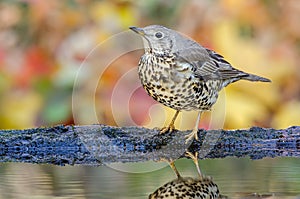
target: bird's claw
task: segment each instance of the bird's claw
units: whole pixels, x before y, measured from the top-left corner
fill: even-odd
[[[198,129],[193,129],[193,131],[189,134],[185,136],[186,140],[185,142],[186,144],[191,140],[195,139],[197,142],[199,140],[198,135]]]
[[[168,126],[164,127],[160,130],[160,134],[163,134],[167,132],[171,132],[176,129],[175,128],[174,123],[173,125],[171,124]]]

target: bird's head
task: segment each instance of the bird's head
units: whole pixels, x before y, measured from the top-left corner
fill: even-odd
[[[169,53],[173,50],[174,44],[174,34],[177,34],[177,32],[162,26],[158,25],[151,25],[143,28],[135,27],[130,27],[131,30],[143,37],[145,46],[147,49],[147,47],[151,49],[154,53],[158,53],[160,54],[165,53]]]

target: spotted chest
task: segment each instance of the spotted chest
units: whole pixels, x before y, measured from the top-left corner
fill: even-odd
[[[182,198],[191,199],[196,198],[211,199],[215,199],[219,197],[219,190],[217,185],[212,181],[207,179],[201,180],[199,180],[187,177],[188,178],[180,178],[172,181],[165,184],[159,188],[153,193],[149,195],[149,199],[160,198],[162,199],[167,198]]]
[[[181,66],[174,61],[174,56],[170,55],[166,56],[166,55],[157,56],[150,53],[145,53],[140,60],[138,69],[139,77],[144,88],[153,99],[171,108],[178,110],[209,110],[216,101],[218,97],[218,92],[222,82],[219,80],[214,80],[202,81],[200,78],[194,77],[194,73],[192,67],[188,66]]]

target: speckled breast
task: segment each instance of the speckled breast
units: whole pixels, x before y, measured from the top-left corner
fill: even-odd
[[[176,179],[165,184],[157,189],[156,191],[149,195],[150,199],[162,198],[160,199],[169,198],[199,198],[208,199],[206,198],[214,199],[219,198],[220,195],[218,186],[211,180],[207,178],[204,178],[203,180],[186,177],[187,178],[182,178]]]
[[[144,54],[140,60],[138,69],[139,77],[144,88],[151,97],[155,100],[171,108],[178,110],[209,110],[216,101],[218,97],[219,88],[222,82],[214,80],[202,81],[198,78],[194,77],[191,70],[189,74],[185,71],[184,75],[174,67],[175,62],[172,61],[172,57],[160,57],[154,56],[150,54]]]

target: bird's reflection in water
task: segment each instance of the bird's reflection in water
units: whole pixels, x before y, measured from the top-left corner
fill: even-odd
[[[154,193],[150,194],[149,199],[162,199],[166,198],[183,199],[193,199],[197,198],[206,199],[214,199],[219,198],[219,191],[218,187],[209,177],[205,177],[201,179],[199,179],[188,177],[178,177],[178,178],[165,184],[157,189]]]
[[[149,195],[149,199],[166,199],[164,198],[173,199],[215,199],[228,198],[219,194],[218,185],[213,182],[211,177],[202,175],[198,164],[197,153],[194,155],[187,151],[186,156],[192,159],[196,165],[197,171],[199,176],[197,178],[187,177],[182,177],[179,173],[175,166],[174,162],[170,162],[170,166],[174,171],[177,177],[177,178],[165,184],[157,189],[156,191]]]

